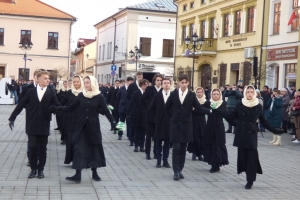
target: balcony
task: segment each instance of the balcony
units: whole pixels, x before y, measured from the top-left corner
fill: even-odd
[[[196,50],[195,56],[199,56],[201,55],[215,57],[217,53],[217,39],[211,38],[205,38],[204,41],[202,48],[200,50]],[[194,56],[193,55],[192,51],[188,51],[185,44],[182,44],[182,45],[178,47],[178,52],[183,52],[179,55],[181,56],[188,57]]]

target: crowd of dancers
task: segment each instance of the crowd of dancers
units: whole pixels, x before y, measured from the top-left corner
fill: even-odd
[[[180,75],[178,79],[178,85],[175,89],[171,80],[157,73],[153,78],[152,83],[144,79],[142,72],[137,72],[135,78],[129,77],[125,80],[115,80],[115,86],[110,89],[106,100],[101,93],[96,78],[92,76],[87,76],[82,79],[80,76],[74,76],[72,80],[61,82],[59,91],[49,86],[49,73],[44,70],[35,71],[35,81],[30,87],[9,118],[9,125],[11,129],[18,114],[25,108],[26,112],[26,132],[28,136],[28,157],[31,170],[28,178],[44,178],[44,168],[46,161],[46,153],[52,113],[56,115],[58,127],[62,134],[62,144],[66,144],[66,154],[64,164],[72,164],[72,168],[76,170],[75,175],[65,179],[69,181],[80,183],[82,169],[91,168],[93,181],[101,181],[96,169],[106,166],[105,154],[102,143],[99,114],[105,115],[111,125],[111,130],[118,134],[118,140],[124,139],[124,129],[115,125],[126,122],[126,136],[134,152],[144,152],[147,160],[151,159],[151,149],[153,140],[153,153],[157,168],[173,168],[174,174],[173,179],[177,181],[184,178],[183,172],[187,149],[192,155],[193,160],[198,159],[211,165],[210,173],[219,172],[221,166],[229,164],[226,146],[226,138],[223,118],[236,127],[233,146],[238,147],[237,173],[245,172],[247,177],[246,189],[251,189],[257,173],[262,174],[262,170],[259,162],[257,146],[258,120],[267,129],[275,134],[280,135],[282,131],[271,126],[263,114],[263,110],[254,87],[250,85],[244,88],[244,96],[231,113],[227,112],[226,103],[222,96],[222,91],[217,88],[211,90],[210,99],[206,98],[205,89],[198,87],[193,92],[188,89],[190,79],[185,75]],[[170,148],[172,148],[172,167],[168,161]],[[292,109],[300,109],[300,105]]]

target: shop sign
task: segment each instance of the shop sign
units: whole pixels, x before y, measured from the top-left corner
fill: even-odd
[[[153,65],[149,64],[151,65],[143,64],[139,64],[139,68],[145,70],[154,70],[155,69],[155,65],[151,64]]]
[[[230,44],[230,47],[238,47],[242,46],[242,42],[247,41],[247,38],[237,38],[239,39],[226,40],[225,42],[226,44]]]
[[[271,49],[267,50],[267,60],[269,61],[286,60],[297,59],[298,55],[298,46],[294,46],[290,47],[282,48]]]
[[[288,73],[290,74],[286,74],[286,79],[296,79],[297,76],[296,73]]]

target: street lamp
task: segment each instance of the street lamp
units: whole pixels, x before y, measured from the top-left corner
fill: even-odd
[[[129,52],[129,55],[132,59],[134,57],[136,61],[136,72],[137,70],[137,62],[140,58],[142,55],[140,48],[139,50],[137,46],[134,47],[135,51],[134,53],[132,50]]]
[[[24,70],[25,71],[24,78],[26,82],[29,78],[29,77],[27,78],[26,66],[27,56],[26,51],[32,50],[31,49],[33,45],[33,43],[29,40],[24,40],[22,43],[22,40],[19,44],[19,48],[20,48],[25,51],[24,56],[23,58],[25,63]]]
[[[196,50],[201,50],[203,45],[205,41],[203,38],[201,38],[199,39],[197,34],[195,32],[192,36],[192,42],[191,39],[189,37],[185,38],[185,42],[186,46],[189,50],[193,50],[193,64],[191,85],[192,89],[194,86],[194,70],[195,56]],[[191,46],[190,44],[191,42]]]
[[[89,57],[89,54],[86,54],[86,58],[87,58],[85,62],[85,67],[84,76],[86,76],[86,69],[87,61]]]

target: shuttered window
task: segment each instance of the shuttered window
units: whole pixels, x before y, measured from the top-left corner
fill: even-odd
[[[163,39],[163,48],[162,57],[173,57],[174,44],[174,40],[167,39]]]
[[[151,56],[151,38],[145,38],[141,37],[140,40],[140,49],[143,56]]]

